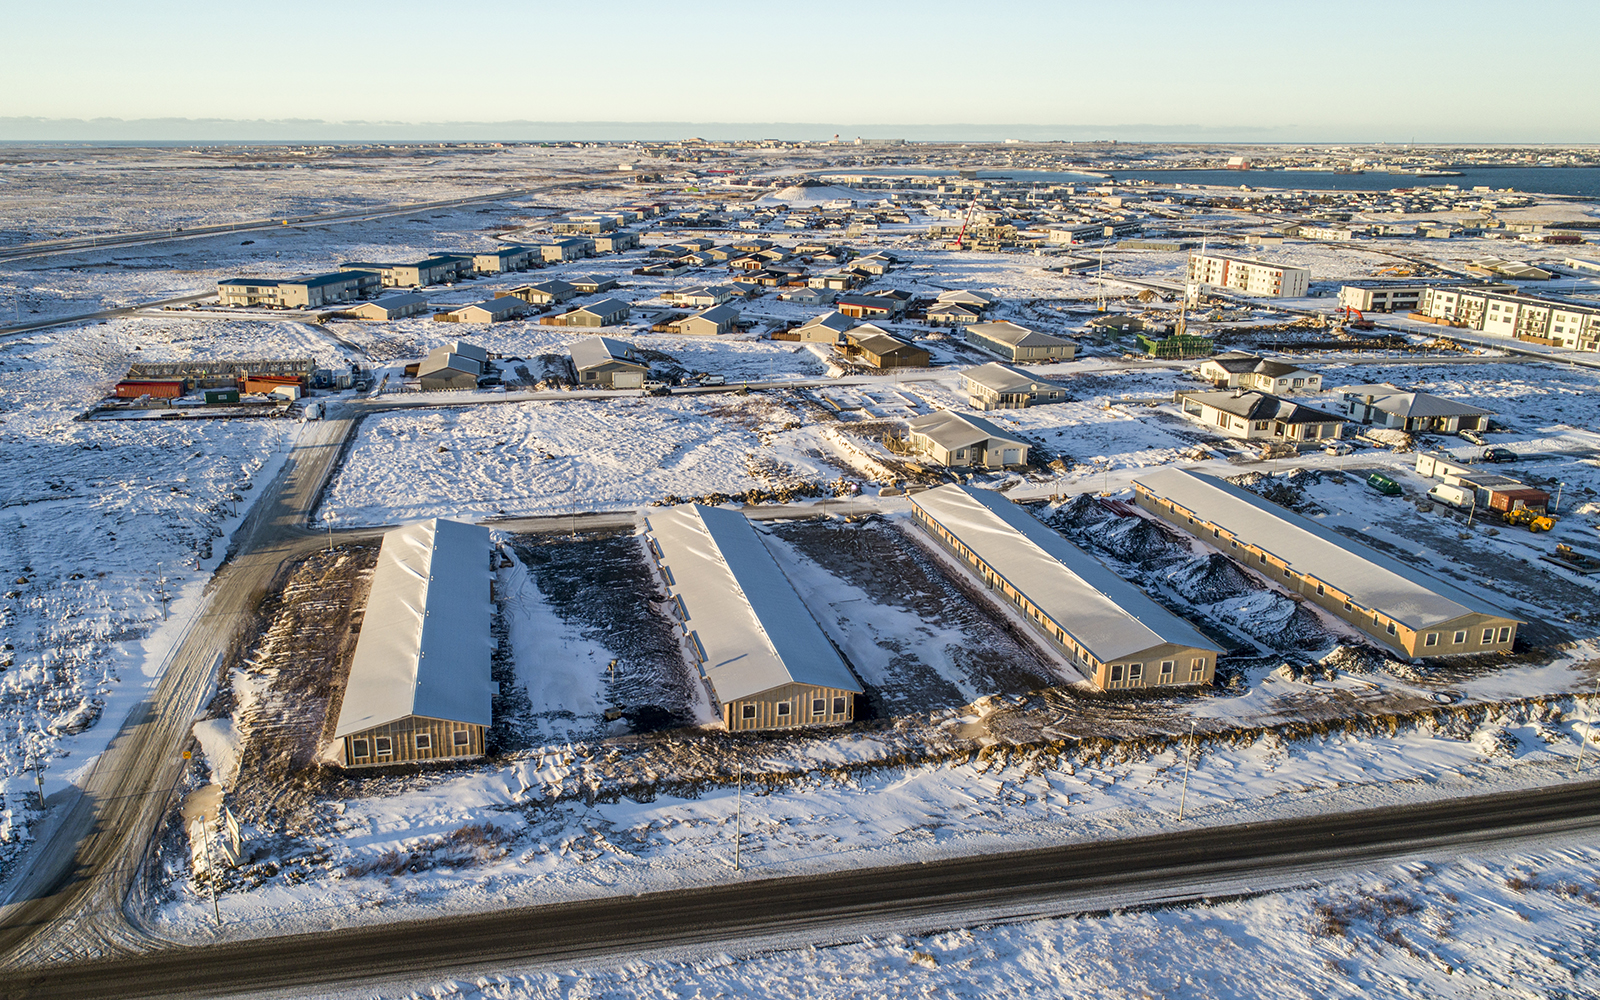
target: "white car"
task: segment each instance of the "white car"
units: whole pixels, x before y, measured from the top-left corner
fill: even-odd
[[[1334,441],[1325,445],[1322,450],[1327,454],[1338,456],[1348,455],[1354,452],[1354,447],[1348,443],[1339,441]]]

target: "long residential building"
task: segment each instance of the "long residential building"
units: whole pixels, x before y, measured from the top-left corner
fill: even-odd
[[[1551,298],[1515,294],[1511,292],[1450,286],[1430,287],[1424,295],[1418,311],[1436,320],[1480,331],[1486,334],[1553,346],[1586,351],[1600,351],[1600,306],[1580,304]]]
[[[951,484],[912,496],[910,501],[918,522],[988,587],[1002,595],[1057,650],[1064,654],[1100,689],[1112,689],[1209,684],[1214,678],[1216,659],[1224,650],[1186,621],[1157,604],[1153,599],[997,492]]]
[[[685,642],[712,690],[724,722],[729,730],[751,730],[849,722],[854,718],[855,702],[863,690],[745,516],[736,511],[688,503],[651,514],[646,521],[649,550],[657,561],[685,633]]]
[[[1014,363],[1020,362],[1071,361],[1076,354],[1076,342],[1035,331],[1011,322],[1003,320],[967,325],[962,333],[966,342]]]
[[[355,767],[483,755],[485,733],[492,720],[490,550],[488,529],[439,518],[385,532],[333,735],[341,743],[343,764]]]
[[[1168,467],[1145,474],[1133,481],[1137,505],[1194,536],[1262,576],[1313,603],[1402,654],[1413,657],[1512,650],[1520,620],[1490,602],[1443,581],[1406,562],[1391,557],[1235,485],[1209,475]]]
[[[1223,288],[1253,296],[1270,297],[1304,297],[1308,292],[1311,271],[1307,269],[1251,258],[1202,253],[1190,253],[1187,278],[1190,284],[1207,285]]]
[[[374,272],[342,270],[338,272],[283,279],[245,277],[225,279],[217,283],[219,301],[221,305],[279,308],[313,308],[361,299],[376,291],[380,283],[380,276]]]

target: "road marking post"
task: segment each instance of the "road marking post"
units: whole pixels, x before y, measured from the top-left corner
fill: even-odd
[[[1195,725],[1196,720],[1191,717],[1191,728],[1190,737],[1186,747],[1185,766],[1182,789],[1180,797],[1180,806],[1177,818],[1180,823],[1183,819],[1186,802],[1186,794],[1192,756]]]
[[[736,871],[740,869],[741,825],[742,815],[742,762],[738,767],[736,799],[734,867]]]

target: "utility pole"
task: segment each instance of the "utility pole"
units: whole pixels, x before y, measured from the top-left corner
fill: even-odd
[[[163,607],[163,621],[168,620],[168,597],[165,588],[165,578],[162,574],[161,569],[162,564],[159,562],[156,564],[158,577],[157,578],[158,595]]]
[[[1580,773],[1588,736],[1579,736],[1579,751],[1574,772],[1575,777]],[[1592,713],[1594,698],[1600,698],[1600,675],[1597,675],[1595,689],[1595,693],[1591,700],[1591,711]]]
[[[1194,738],[1194,733],[1196,720],[1191,717],[1191,728],[1190,737],[1186,748],[1185,765],[1178,817],[1178,821],[1182,821],[1185,809],[1187,785],[1191,763]]]
[[[1552,512],[1558,512],[1562,493],[1564,486],[1564,482],[1558,483],[1558,491],[1551,509]]]
[[[736,871],[740,869],[741,826],[742,820],[742,762],[738,766],[738,773],[736,797],[735,838],[734,866]]]

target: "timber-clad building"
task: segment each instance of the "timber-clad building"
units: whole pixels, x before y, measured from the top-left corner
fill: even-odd
[[[646,536],[683,628],[685,644],[710,687],[729,730],[752,730],[850,722],[862,687],[814,619],[746,517],[736,511],[686,503],[649,516]]]
[[[1303,597],[1389,647],[1411,657],[1512,650],[1520,621],[1496,605],[1239,487],[1209,475],[1165,467],[1141,476],[1133,481],[1137,505],[1206,542],[1263,577]]]
[[[916,521],[990,589],[1001,594],[1052,647],[1063,654],[1100,689],[1121,689],[1210,684],[1215,676],[1216,658],[1224,651],[1195,628],[996,491],[950,484],[910,497]]]
[[[443,519],[424,521],[386,532],[334,732],[346,766],[357,767],[483,755],[486,729],[490,726],[494,685],[490,678],[491,639],[490,548],[487,528]]]

